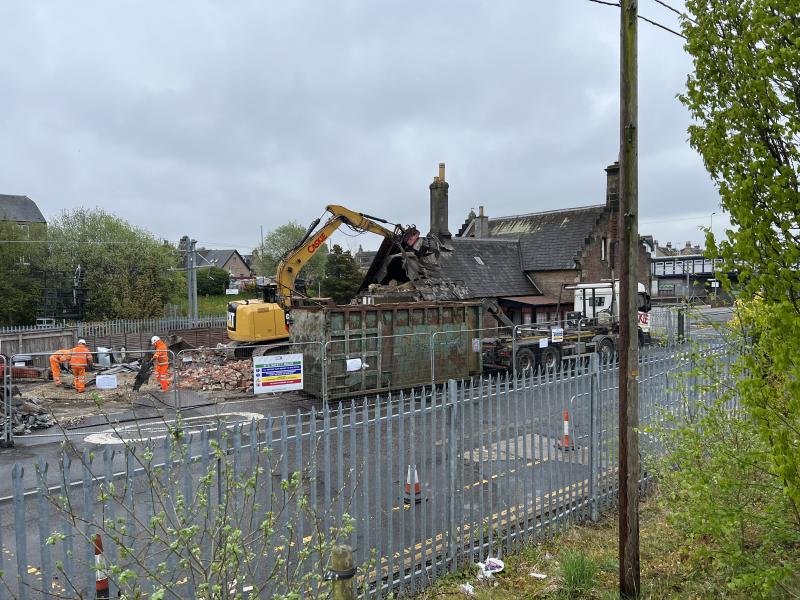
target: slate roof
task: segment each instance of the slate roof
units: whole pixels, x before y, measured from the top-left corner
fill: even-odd
[[[198,266],[213,266],[221,268],[224,268],[224,266],[238,251],[234,249],[214,250],[202,249],[197,252],[202,258],[198,262]]]
[[[597,205],[489,219],[489,233],[491,238],[510,238],[519,240],[522,269],[526,271],[569,270],[575,269],[575,261],[590,237],[592,231],[606,210],[606,205]],[[472,228],[472,224],[465,228],[464,234],[469,235]]]
[[[26,196],[0,194],[0,220],[28,223],[47,223],[41,212],[33,200]]]
[[[468,298],[528,295],[541,293],[524,274],[520,265],[520,246],[516,240],[498,239],[452,238],[450,242],[453,248],[453,252],[442,252],[438,261],[442,276],[455,283],[462,283],[468,290]]]

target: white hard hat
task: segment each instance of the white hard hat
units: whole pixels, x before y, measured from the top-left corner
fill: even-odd
[[[84,344],[85,346],[86,342],[85,340],[81,338],[81,339],[78,340],[78,344]]]
[[[155,344],[155,343],[161,339],[159,338],[161,337],[153,335],[151,339],[151,344]]]

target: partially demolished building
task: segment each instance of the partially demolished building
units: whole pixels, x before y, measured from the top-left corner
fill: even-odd
[[[439,174],[430,186],[430,231],[426,238],[425,250],[418,256],[409,256],[387,240],[381,247],[362,284],[361,295],[363,302],[461,300],[495,299],[514,323],[544,322],[561,317],[570,309],[567,296],[559,300],[562,285],[613,278],[615,273],[617,228],[619,165],[615,163],[606,168],[606,201],[602,204],[489,219],[482,206],[477,215],[472,211],[455,236],[450,233],[448,222],[448,184],[445,179],[444,165],[440,164]],[[640,248],[640,273],[649,290],[649,255],[643,244]]]

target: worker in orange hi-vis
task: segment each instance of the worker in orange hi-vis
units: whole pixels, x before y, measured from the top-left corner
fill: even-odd
[[[154,368],[156,375],[156,380],[160,383],[162,391],[166,392],[169,388],[170,378],[168,377],[169,361],[169,355],[167,346],[163,340],[158,336],[151,337],[151,345],[155,348],[154,361]]]
[[[78,344],[70,351],[71,355],[70,364],[73,375],[73,383],[78,393],[83,393],[85,390],[85,376],[86,368],[93,363],[91,352],[87,346],[84,339],[79,339]]]
[[[61,370],[67,368],[70,363],[70,350],[64,349],[59,349],[49,357],[49,360],[54,383],[57,387],[62,384],[61,377]]]

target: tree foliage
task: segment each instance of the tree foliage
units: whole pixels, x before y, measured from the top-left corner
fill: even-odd
[[[21,325],[34,323],[42,301],[41,273],[47,254],[47,245],[42,243],[45,239],[45,225],[33,224],[21,228],[17,223],[0,221],[0,286],[0,325]]]
[[[79,264],[85,269],[87,297],[86,319],[142,318],[160,315],[166,302],[182,287],[178,273],[173,270],[178,264],[179,258],[173,246],[160,242],[149,233],[131,225],[122,219],[100,209],[78,209],[64,212],[49,225],[48,232],[50,240],[50,268],[59,271],[73,271]]]
[[[681,98],[696,122],[689,130],[689,142],[701,155],[733,225],[720,242],[707,232],[707,249],[723,257],[726,271],[738,271],[743,294],[736,311],[737,343],[745,349],[735,366],[736,384],[729,394],[742,408],[732,417],[722,404],[697,424],[677,430],[680,436],[672,458],[680,468],[675,477],[665,474],[677,494],[676,510],[688,535],[711,539],[720,552],[715,558],[730,570],[732,584],[748,589],[754,597],[765,597],[773,588],[780,597],[800,597],[800,581],[789,576],[798,569],[800,538],[800,247],[800,0],[687,0],[683,28],[694,67]]]
[[[211,296],[224,294],[227,288],[230,277],[227,270],[217,267],[210,267],[208,268],[202,268],[197,270],[197,294],[200,296]]]
[[[707,169],[720,191],[722,207],[728,212],[733,227],[718,247],[730,270],[738,270],[747,292],[774,300],[788,301],[800,313],[800,186],[800,42],[800,0],[746,0],[739,2],[724,0],[687,0],[686,7],[693,17],[682,22],[687,39],[686,48],[693,59],[694,72],[689,75],[686,92],[680,97],[698,123],[689,128],[690,143],[701,155]],[[709,234],[708,244],[715,252],[713,236]]]
[[[739,411],[747,401],[747,390],[735,382],[746,375],[747,364],[741,361],[734,345],[714,352],[703,350],[687,354],[690,367],[677,386],[685,391],[682,415],[686,419],[670,420],[654,432],[667,443],[667,458],[657,466],[663,501],[667,504],[675,530],[683,533],[686,550],[715,579],[724,578],[735,597],[758,598],[796,597],[800,580],[796,575],[800,566],[800,519],[796,504],[786,492],[784,470],[772,461],[770,441]]]
[[[325,272],[325,277],[322,281],[322,292],[324,296],[332,298],[338,304],[345,304],[350,302],[356,295],[364,276],[360,271],[355,260],[349,251],[344,251],[337,243],[328,257]]]
[[[277,265],[284,256],[302,240],[306,233],[306,228],[295,221],[291,221],[269,232],[264,238],[263,244],[258,248],[254,250],[254,269],[258,275],[274,277],[276,273]],[[298,276],[306,278],[307,284],[315,283],[324,277],[326,260],[328,253],[327,245],[322,244]]]

